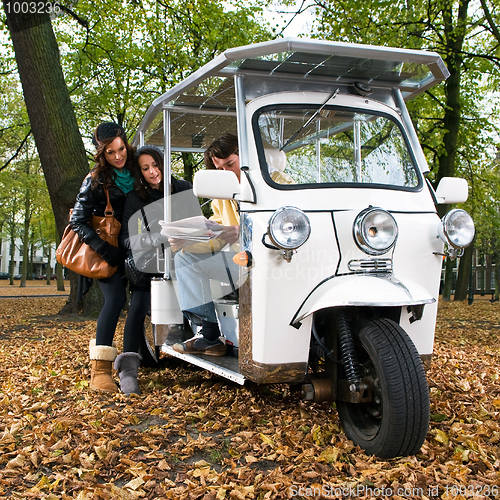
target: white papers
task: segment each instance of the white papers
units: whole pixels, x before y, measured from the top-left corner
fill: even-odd
[[[222,227],[221,225],[202,216],[197,216],[168,223],[162,220],[158,222],[162,226],[161,234],[168,238],[182,239],[197,242],[205,242],[218,237],[222,232]]]

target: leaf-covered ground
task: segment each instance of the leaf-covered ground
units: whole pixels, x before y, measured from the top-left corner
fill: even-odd
[[[429,374],[432,420],[425,443],[417,456],[383,461],[364,454],[345,437],[335,409],[327,404],[306,404],[286,385],[262,387],[255,385],[239,386],[174,359],[165,359],[160,370],[140,369],[141,397],[103,396],[88,389],[88,341],[93,337],[95,321],[75,316],[57,316],[65,297],[35,297],[56,286],[42,288],[39,294],[25,288],[28,298],[9,299],[1,296],[21,293],[19,288],[0,286],[0,297],[0,498],[95,499],[119,499],[154,498],[218,500],[227,499],[412,498],[473,499],[500,498],[500,382],[500,304],[477,299],[472,306],[450,302],[441,304],[433,364]],[[122,319],[116,341],[121,346]]]

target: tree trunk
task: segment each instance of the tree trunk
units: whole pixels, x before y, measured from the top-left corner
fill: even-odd
[[[472,243],[469,247],[465,248],[463,256],[460,259],[456,288],[454,296],[454,301],[465,301],[468,297],[468,289],[470,281],[471,272],[472,266],[472,258],[474,250],[474,246]]]
[[[30,224],[31,220],[30,215],[31,211],[30,200],[29,187],[25,191],[25,207],[24,220],[23,243],[23,254],[22,275],[21,280],[20,287],[26,287],[26,282],[28,275],[29,250],[30,240]],[[26,173],[29,174],[29,162],[28,164]]]
[[[494,301],[499,301],[500,297],[500,253],[495,251],[494,256],[494,266],[495,264],[494,273],[495,282],[494,295]]]
[[[462,47],[464,42],[465,29],[467,16],[467,9],[469,2],[465,0],[459,6],[455,23],[454,16],[455,3],[451,2],[446,3],[443,8],[444,30],[448,53],[444,57],[446,65],[451,74],[444,84],[445,86],[446,103],[443,121],[443,127],[446,131],[443,137],[444,152],[439,155],[438,161],[439,165],[435,180],[436,187],[442,177],[451,177],[455,176],[458,136],[461,118],[461,100],[460,96],[461,84],[461,73],[463,69]],[[443,300],[450,301],[452,284],[454,262],[450,258],[446,258],[445,281],[443,289]],[[449,209],[449,205],[438,205],[437,210],[439,216],[443,217]]]
[[[193,181],[194,172],[194,168],[196,164],[194,157],[195,156],[191,153],[183,152],[182,155],[183,164],[184,168],[184,179],[192,183]]]
[[[69,296],[65,304],[58,314],[77,313],[82,312],[82,304],[77,302],[77,296],[79,276],[72,271],[68,271],[68,276],[70,283],[70,287]],[[58,262],[57,267],[61,269],[61,276],[62,274],[62,267]],[[59,282],[58,284],[58,290],[64,290],[64,283],[62,287],[63,288],[59,288]]]
[[[15,224],[11,223],[9,228],[10,232],[10,261],[9,265],[10,281],[9,285],[14,285],[15,258]]]
[[[97,317],[99,314],[102,307],[103,301],[103,296],[99,284],[97,280],[93,280],[93,284],[89,290],[84,296],[83,301],[83,314],[87,316],[92,316]]]
[[[82,181],[89,169],[87,157],[61,67],[58,48],[48,14],[14,14],[15,0],[3,0],[4,9],[13,45],[27,110],[49,193],[56,223],[57,231],[61,236],[68,221],[68,212],[73,205]],[[70,286],[76,289],[77,281],[74,277]],[[76,304],[72,303],[70,308],[76,310]]]
[[[60,263],[56,262],[57,289],[59,291],[65,291],[64,280],[63,270],[63,266]],[[59,234],[56,229],[55,234],[56,247],[58,246],[60,242],[60,238]],[[76,295],[74,301],[76,305]],[[70,305],[71,304],[71,300],[69,300]],[[72,287],[75,289],[76,291],[76,287]]]
[[[462,47],[463,47],[467,15],[468,1],[462,1],[457,12],[458,16],[454,24],[454,10],[457,6],[452,2],[448,2],[443,9],[444,31],[448,53],[443,56],[450,75],[444,83],[446,100],[445,111],[443,119],[443,127],[446,131],[443,137],[444,152],[438,156],[438,170],[435,180],[436,187],[442,177],[451,177],[455,176],[458,137],[461,119],[461,74],[463,67]],[[446,205],[439,205],[437,210],[440,217],[443,217],[450,207]]]
[[[486,272],[485,260],[484,253],[481,253],[479,260],[480,266],[478,267],[478,271],[480,274],[480,284],[481,282],[480,291],[480,295],[483,296],[485,295]]]
[[[47,254],[48,254],[47,260],[48,258],[47,271],[47,278],[46,282],[48,286],[49,285],[51,284],[51,277],[52,273],[51,264],[51,246],[49,242],[48,246],[48,250]]]
[[[486,262],[485,267],[485,289],[487,294],[491,294],[494,293],[494,289],[493,291],[491,287],[492,275],[492,258],[491,254],[487,254],[485,257]]]
[[[29,280],[33,280],[34,278],[34,262],[35,254],[34,235],[33,231],[31,231],[31,235],[29,240],[30,250],[28,264],[28,270],[27,279]]]

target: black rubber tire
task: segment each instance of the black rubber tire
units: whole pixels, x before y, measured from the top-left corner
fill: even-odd
[[[417,349],[405,331],[396,323],[387,319],[363,320],[354,326],[354,332],[358,358],[363,375],[372,381],[374,401],[378,397],[381,402],[358,403],[337,402],[337,409],[346,435],[369,454],[384,458],[413,455],[419,452],[428,432],[430,404],[427,378]]]
[[[154,345],[154,326],[151,322],[149,316],[147,316],[145,322],[143,335],[141,339],[141,344],[139,349],[139,353],[142,357],[141,366],[155,368],[159,366],[160,352],[160,347]]]

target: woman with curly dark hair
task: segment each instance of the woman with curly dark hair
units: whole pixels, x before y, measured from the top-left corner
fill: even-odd
[[[117,355],[117,351],[113,344],[113,340],[118,320],[122,309],[126,302],[126,281],[124,277],[124,261],[125,253],[122,248],[113,246],[101,239],[89,222],[92,215],[103,217],[107,202],[106,189],[109,195],[115,218],[121,223],[126,195],[134,188],[134,180],[132,174],[134,155],[134,149],[129,143],[123,127],[113,122],[104,122],[96,128],[92,141],[96,148],[95,159],[96,164],[88,176],[83,180],[70,220],[71,227],[81,239],[100,255],[109,265],[118,267],[118,271],[109,278],[98,280],[104,297],[104,303],[97,321],[96,338],[90,341],[91,378],[90,387],[95,390],[117,392],[118,388],[112,378],[112,365]]]

